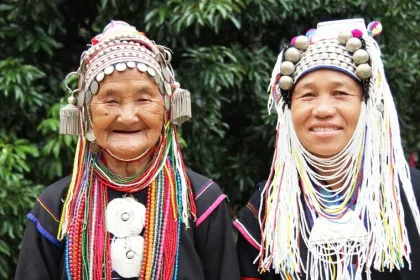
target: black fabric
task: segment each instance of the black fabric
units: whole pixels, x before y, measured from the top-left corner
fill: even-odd
[[[411,262],[411,271],[406,261],[404,269],[381,272],[371,269],[371,280],[416,280],[420,279],[420,236],[414,221],[413,215],[408,204],[407,198],[402,190],[402,201],[405,214],[405,221],[411,248],[411,252],[410,256]],[[237,250],[239,261],[241,277],[246,277],[264,280],[281,280],[280,275],[276,274],[272,271],[259,275],[257,267],[258,263],[253,264],[258,254],[258,250],[251,245],[241,234],[238,234],[237,246]],[[265,183],[259,183],[256,190],[249,200],[249,205],[241,210],[239,219],[238,220],[259,243],[261,239],[258,218],[254,215],[260,209],[260,199],[261,191]],[[410,171],[413,188],[418,206],[420,205],[420,171],[410,167]],[[306,258],[307,248],[301,240],[301,255],[303,259]],[[302,279],[306,279],[306,275],[302,275]],[[362,279],[366,279],[365,273]]]
[[[239,279],[239,271],[233,235],[231,219],[226,202],[222,201],[197,228],[192,220],[189,229],[182,228],[178,280],[232,280]],[[30,216],[26,227],[15,276],[15,280],[67,280],[64,264],[64,243],[56,240],[59,222],[58,222],[71,178],[69,176],[48,187],[43,191],[30,214],[35,218],[37,223]],[[194,193],[201,192],[200,197],[196,199],[197,217],[201,217],[206,211],[219,197],[223,196],[219,186],[207,178],[188,169],[187,173],[192,184]],[[132,195],[142,204],[147,205],[147,189]],[[108,191],[109,200],[122,197],[123,193],[112,190]],[[113,271],[113,279],[124,279]],[[209,186],[204,192],[202,186]],[[55,240],[51,240],[51,235]]]

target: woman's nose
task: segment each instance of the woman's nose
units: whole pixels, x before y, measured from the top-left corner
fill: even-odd
[[[336,112],[336,108],[333,101],[330,97],[319,97],[317,101],[313,110],[314,115],[319,118],[327,118],[333,116]]]
[[[125,125],[129,125],[138,121],[138,116],[137,118],[136,110],[134,104],[130,103],[124,103],[126,104],[122,104],[120,108],[120,113],[119,120],[125,124]]]

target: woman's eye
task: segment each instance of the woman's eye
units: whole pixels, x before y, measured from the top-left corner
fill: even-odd
[[[149,99],[145,98],[140,98],[136,101],[141,102],[151,101]]]
[[[336,94],[334,95],[338,95],[343,96],[348,95],[346,92],[338,91],[334,93]]]
[[[109,104],[118,104],[117,100],[111,99],[112,100],[107,100],[106,103]]]
[[[307,98],[312,97],[315,95],[312,93],[306,93],[301,96],[303,98]]]

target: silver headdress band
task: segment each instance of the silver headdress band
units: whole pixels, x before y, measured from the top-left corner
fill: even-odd
[[[166,110],[170,110],[171,121],[177,125],[191,118],[191,109],[190,94],[187,90],[181,89],[175,79],[173,71],[170,63],[172,56],[171,51],[163,46],[157,45],[146,37],[143,33],[139,32],[133,27],[122,21],[113,21],[106,26],[103,32],[92,39],[92,46],[82,54],[80,66],[77,72],[78,78],[78,89],[75,91],[70,91],[72,96],[68,100],[69,104],[60,110],[60,134],[79,135],[79,128],[77,116],[77,108],[81,109],[84,105],[86,110],[80,110],[86,129],[89,125],[89,110],[88,106],[93,95],[98,94],[100,83],[107,75],[111,75],[115,71],[125,71],[127,68],[136,69],[141,72],[150,75],[158,86],[160,92],[164,98]],[[88,131],[86,133],[89,141],[94,141],[93,134]],[[77,101],[77,107],[75,106],[76,100],[73,96],[74,92],[78,92]]]

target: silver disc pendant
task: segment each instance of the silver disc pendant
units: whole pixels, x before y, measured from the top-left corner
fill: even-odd
[[[171,87],[169,83],[164,83],[165,90],[168,95],[171,96],[172,94],[172,92]]]
[[[111,201],[108,205],[106,211],[107,226],[107,230],[111,233],[116,237],[121,238],[139,235],[142,231],[144,227],[145,223],[145,219],[146,209],[144,205],[138,202],[131,197],[126,197],[124,198],[118,198]]]
[[[85,96],[83,91],[80,91],[77,97],[77,105],[80,107],[82,107],[84,103]]]
[[[148,74],[153,77],[156,75],[156,71],[154,69],[150,67],[148,67],[147,70]]]
[[[89,129],[86,133],[86,137],[88,141],[92,142],[96,140],[96,138],[92,129]]]
[[[104,79],[105,75],[105,73],[103,72],[99,72],[101,73],[98,73],[96,77],[96,81],[100,82]]]
[[[113,70],[114,72],[114,67],[113,66],[109,66],[105,68],[104,71],[105,74],[108,75],[112,74]]]
[[[139,277],[143,256],[144,238],[138,235],[138,236],[123,238],[117,238],[111,242],[111,246],[110,251],[111,251],[112,269],[124,278],[135,278]]]

